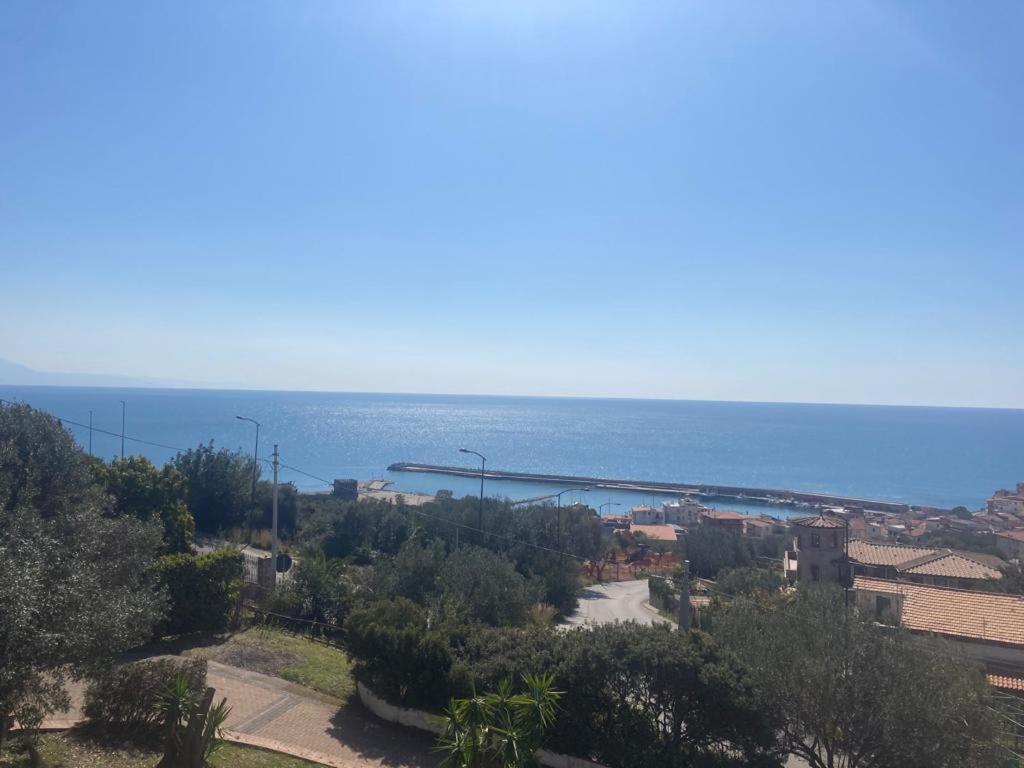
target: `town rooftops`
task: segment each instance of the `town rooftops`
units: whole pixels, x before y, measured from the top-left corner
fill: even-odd
[[[643,534],[649,539],[656,540],[673,541],[677,541],[677,527],[665,524],[657,525],[640,525],[633,523],[629,527],[630,532],[636,534]]]
[[[932,633],[962,640],[996,643],[1024,648],[1024,597],[1015,595],[965,590],[856,576],[853,585],[855,590],[894,596],[902,599],[902,606],[899,613],[902,626],[910,631]]]
[[[1014,540],[1024,542],[1024,529],[1017,529],[1015,530],[999,532],[996,535],[1000,537]]]
[[[875,542],[857,539],[849,541],[848,554],[850,559],[865,565],[880,566],[891,566],[895,567],[916,559],[929,556],[934,557],[938,555],[938,550],[929,548]]]
[[[815,516],[792,519],[791,524],[804,527],[832,529],[842,529],[846,528],[846,521],[835,517],[820,514]]]

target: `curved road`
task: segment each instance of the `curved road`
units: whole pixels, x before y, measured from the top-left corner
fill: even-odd
[[[651,608],[646,606],[649,596],[647,580],[633,580],[596,585],[586,589],[580,594],[578,609],[566,621],[567,626],[584,626],[622,621],[633,621],[646,624],[657,623],[671,623]]]

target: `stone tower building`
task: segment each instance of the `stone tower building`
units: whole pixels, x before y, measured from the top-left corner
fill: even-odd
[[[816,516],[794,519],[791,523],[795,538],[795,549],[797,553],[797,581],[802,584],[818,582],[824,582],[845,585],[848,570],[846,566],[847,522],[839,518],[821,514]]]

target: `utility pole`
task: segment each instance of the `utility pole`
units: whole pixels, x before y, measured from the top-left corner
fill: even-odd
[[[690,597],[689,564],[689,560],[684,560],[682,564],[682,570],[679,585],[679,631],[686,634],[690,629]]]
[[[88,449],[89,455],[92,456],[93,454],[92,442],[93,434],[93,411],[89,409],[89,428]]]
[[[124,458],[125,429],[126,421],[126,403],[123,399],[120,402],[122,406],[122,419],[121,442],[121,447],[120,454],[122,461]]]
[[[275,583],[276,584],[277,563],[278,555],[278,484],[279,460],[278,445],[274,443],[273,462],[273,479],[272,502],[272,560],[274,565]]]

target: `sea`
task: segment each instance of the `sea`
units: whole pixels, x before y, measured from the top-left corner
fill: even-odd
[[[280,477],[304,490],[326,490],[333,478],[386,479],[398,491],[431,493],[447,488],[459,496],[479,493],[478,479],[387,471],[394,461],[479,467],[476,457],[458,452],[464,447],[486,455],[489,469],[623,479],[735,485],[819,492],[940,507],[980,508],[992,491],[1024,480],[1024,410],[699,401],[179,389],[0,386],[0,398],[23,402],[59,417],[83,447],[106,459],[121,454],[122,406],[125,402],[125,453],[142,454],[159,464],[171,459],[176,451],[206,443],[252,453],[255,448],[255,425],[235,418],[240,415],[260,422],[259,455],[268,459],[276,443],[285,466]],[[564,495],[563,504],[581,500],[614,515],[637,503],[658,503],[666,498],[643,493],[596,489]],[[519,500],[561,489],[539,483],[487,480],[485,494]],[[713,506],[786,516],[799,510],[722,500]]]

